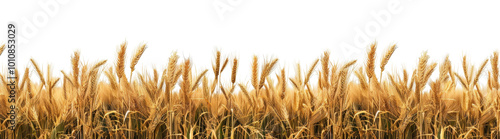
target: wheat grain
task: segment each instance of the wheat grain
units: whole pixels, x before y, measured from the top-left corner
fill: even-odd
[[[117,55],[117,61],[115,69],[116,69],[116,73],[118,77],[118,78],[121,82],[121,78],[125,76],[125,58],[127,46],[127,42],[123,42],[120,46]]]
[[[320,59],[316,59],[313,63],[311,67],[309,69],[305,77],[304,84],[308,84],[308,82],[314,69],[316,66],[319,60]]]
[[[184,99],[184,103],[189,105],[190,103],[189,98],[190,98],[189,96],[191,92],[191,86],[190,88],[191,83],[190,74],[191,66],[190,59],[186,59],[184,62],[182,73],[182,79],[181,86],[182,94]]]
[[[227,57],[224,61],[219,73],[220,74],[221,74],[227,65],[228,61],[228,59]]]
[[[357,61],[358,60],[353,60],[349,62],[344,65],[344,66],[340,69],[345,70],[354,65]]]
[[[80,53],[79,51],[75,51],[72,57],[71,58],[72,67],[73,73],[73,82],[75,83],[75,87],[78,88],[79,88],[79,84],[78,80],[79,74],[79,65]]]
[[[369,80],[370,79],[374,76],[375,76],[375,61],[376,49],[377,43],[375,42],[370,45],[370,48],[367,53],[367,57],[366,72]]]
[[[254,91],[248,90],[246,84],[236,82],[237,71],[241,63],[239,59],[221,58],[220,50],[212,63],[213,75],[205,69],[194,77],[195,62],[190,59],[178,63],[179,56],[174,52],[169,58],[167,66],[160,75],[155,67],[151,76],[146,69],[135,78],[126,79],[126,75],[118,76],[117,63],[111,67],[105,67],[105,59],[92,64],[80,63],[80,54],[76,50],[71,56],[72,73],[61,71],[58,77],[52,74],[50,65],[42,73],[42,68],[32,57],[30,61],[40,78],[40,82],[31,82],[30,69],[26,68],[24,74],[16,72],[15,76],[23,77],[15,101],[16,111],[22,118],[18,120],[16,132],[10,132],[0,125],[0,139],[12,134],[29,138],[209,138],[393,138],[414,138],[434,135],[440,138],[496,138],[499,127],[498,101],[499,97],[495,84],[498,74],[497,52],[478,65],[469,64],[464,55],[461,63],[465,74],[460,74],[452,70],[452,63],[447,55],[442,63],[429,62],[429,55],[425,52],[420,56],[415,69],[402,69],[402,76],[398,72],[388,73],[384,68],[394,48],[389,48],[381,59],[381,73],[385,71],[388,77],[378,80],[375,74],[368,75],[375,67],[375,60],[368,60],[365,66],[355,68],[356,59],[345,63],[330,63],[329,53],[325,52],[303,73],[299,62],[294,77],[287,77],[285,67],[276,73],[276,78],[270,76],[278,63],[278,58],[258,63],[258,59],[255,55],[251,64],[251,81]],[[9,88],[6,75],[0,75],[1,80],[0,99],[0,110],[8,110]],[[232,64],[231,78],[224,79],[218,78],[228,64]],[[492,69],[488,71],[488,78],[485,86],[480,77],[486,69],[487,62],[491,62]],[[367,56],[375,58],[376,46],[370,46]],[[439,65],[439,78],[430,80],[430,78]],[[1,113],[0,121],[8,121],[7,114]],[[99,77],[104,73],[108,81],[101,82]],[[318,78],[318,85],[313,84],[310,80]],[[463,87],[455,86],[455,77],[458,81]],[[218,75],[214,80],[209,80],[208,76]],[[314,70],[320,61],[321,70]],[[288,81],[293,88],[287,88]],[[356,79],[349,78],[353,73]],[[62,80],[62,87],[57,83]],[[351,68],[356,69],[350,73]],[[198,88],[201,81],[202,87]],[[413,70],[410,76],[409,70]]]
[[[322,80],[320,77],[319,80],[324,83],[319,85],[322,85],[324,87],[328,87],[329,83],[327,83],[329,79],[328,80],[329,74],[329,61],[330,57],[329,59],[330,53],[327,51],[325,51],[321,59],[322,71]]]
[[[421,85],[425,85],[425,84],[429,79],[435,69],[437,65],[437,63],[432,63],[431,65],[427,67],[425,72],[424,75],[423,79],[421,83],[423,84]]]
[[[238,60],[235,58],[234,57],[233,61],[231,79],[231,83],[234,84],[236,80],[236,76],[238,64]]]
[[[174,76],[179,75],[175,72],[177,72],[177,62],[179,57],[176,52],[173,52],[169,59],[167,71],[167,77],[166,86],[167,98],[170,94],[172,89],[172,87],[175,83],[176,79],[175,79],[176,77]]]
[[[389,49],[387,49],[384,55],[385,56],[380,58],[382,58],[381,61],[380,68],[382,73],[385,69],[385,67],[392,55],[396,49],[397,49],[396,44],[394,44],[390,46]]]
[[[72,82],[70,77],[62,70],[61,71],[62,75],[63,74],[65,82],[67,81],[65,80],[69,81],[72,86],[74,85],[73,82]],[[26,73],[28,72],[24,72]],[[26,75],[28,74],[24,74]],[[25,80],[24,78],[23,80]]]
[[[257,56],[254,55],[253,57],[252,66],[251,64],[252,70],[251,82],[254,88],[254,89],[258,89],[259,84],[258,75],[259,77],[258,66],[258,60]]]
[[[215,65],[212,65],[213,71],[215,76],[215,80],[217,80],[220,72],[220,66],[221,52],[219,51],[217,51],[215,57]]]
[[[42,85],[46,85],[46,83],[42,72],[40,68],[33,58],[30,59],[30,60],[33,65],[34,66],[37,73],[39,77],[41,82],[42,82]]]
[[[359,70],[355,71],[355,74],[359,81],[361,88],[364,90],[368,89],[368,86],[367,81],[363,73],[363,69],[361,67]]]
[[[385,70],[385,67],[392,55],[396,49],[396,47],[397,49],[396,44],[394,44],[390,46],[389,49],[387,49],[383,57],[381,57],[380,70],[381,68],[380,76],[380,80],[382,80],[382,74]]]
[[[285,70],[284,67],[281,71],[281,76],[279,77],[282,77],[278,79],[280,79],[281,92],[281,96],[280,94],[281,99],[284,99],[286,95],[286,81],[287,83],[286,79]]]
[[[200,76],[199,74],[195,81],[193,85],[191,90],[195,90],[198,86],[200,81],[201,81],[202,77],[206,76],[204,75],[209,71],[207,70],[203,70],[205,71],[201,72]]]
[[[467,75],[469,75],[468,70],[467,59],[465,55],[463,57],[462,66],[464,74],[467,84],[470,82],[469,76]]]
[[[478,71],[474,77],[474,79],[472,83],[472,85],[476,85],[482,72],[486,65],[488,61],[488,59],[486,59],[481,65],[478,70]]]
[[[419,60],[416,77],[415,80],[415,93],[416,95],[417,103],[420,103],[421,99],[421,94],[422,88],[425,84],[425,79],[426,74],[424,73],[428,72],[427,69],[427,62],[429,58],[429,57],[426,51],[420,56]]]
[[[491,58],[490,62],[492,70],[492,83],[494,88],[497,89],[500,87],[498,79],[499,77],[498,61],[499,57],[498,59],[499,55],[497,50],[496,52],[494,52],[492,57]]]
[[[139,60],[143,54],[146,48],[147,48],[146,45],[147,44],[143,44],[139,46],[136,50],[133,57],[131,57],[132,59],[131,58],[131,63],[130,68],[132,73],[135,69],[135,67]]]
[[[272,62],[264,64],[263,68],[262,68],[260,80],[258,88],[259,89],[263,87],[265,80],[267,77],[271,72],[274,68],[274,67],[276,64],[278,60],[279,59],[274,59]]]
[[[29,77],[29,67],[28,69],[26,66],[25,71],[23,75],[23,77],[20,87],[19,91],[20,89],[22,91],[24,87],[25,83]]]
[[[114,76],[113,70],[114,69],[110,68],[105,72],[106,78],[107,76],[109,83],[110,81],[110,85],[113,90],[117,90],[118,88],[118,83],[116,77],[117,76]]]
[[[139,46],[136,50],[133,57],[130,58],[133,58],[129,61],[131,61],[130,67],[131,71],[130,76],[130,81],[132,78],[133,72],[135,71],[135,67],[137,64],[139,60],[143,54],[146,48],[147,48],[146,45],[147,44],[143,44]]]
[[[94,65],[91,69],[91,71],[94,71],[99,69],[99,67],[103,66],[107,61],[108,60],[103,60],[101,61],[100,61]]]
[[[243,93],[247,99],[247,101],[252,102],[252,100],[245,86],[241,84],[238,84]]]

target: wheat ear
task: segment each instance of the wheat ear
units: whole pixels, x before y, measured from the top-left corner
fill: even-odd
[[[46,83],[42,72],[40,68],[36,62],[32,57],[31,59],[30,59],[32,63],[35,68],[36,71],[39,76],[40,80],[42,83],[42,85],[46,85]]]
[[[499,87],[499,83],[498,79],[499,75],[498,62],[499,56],[498,52],[494,52],[492,57],[491,58],[491,62],[490,62],[492,70],[492,78],[493,76],[492,80],[493,88],[498,89]]]
[[[258,78],[259,74],[258,69],[258,60],[257,56],[254,55],[253,57],[252,66],[251,64],[252,70],[252,76],[251,83],[254,88],[255,89],[257,90],[259,85],[259,81]]]
[[[233,60],[232,70],[231,79],[231,83],[234,84],[236,80],[236,76],[238,65],[238,60],[239,59],[235,58]]]
[[[392,55],[393,54],[397,47],[396,48],[396,44],[394,44],[390,46],[388,50],[387,49],[384,55],[381,60],[380,67],[381,71],[380,76],[380,80],[382,80],[382,74],[385,69],[385,67]]]
[[[127,46],[127,42],[125,42],[121,44],[118,51],[117,56],[116,70],[116,74],[117,74],[119,80],[121,80],[125,75],[125,58]]]
[[[308,82],[310,79],[310,77],[314,69],[318,63],[319,59],[316,59],[312,65],[309,69],[305,77],[304,83],[304,85],[309,83]]]
[[[216,52],[215,61],[215,65],[212,65],[214,74],[215,76],[215,80],[219,79],[218,78],[218,76],[220,72],[220,66],[221,52],[219,51]]]
[[[370,47],[369,51],[367,53],[367,62],[365,70],[369,80],[374,76],[375,76],[375,58],[376,54],[377,42],[375,42],[371,44]]]
[[[209,70],[205,70],[199,75],[198,76],[195,81],[193,85],[191,90],[195,90],[198,86],[200,81],[201,81],[202,77],[204,77],[204,76],[208,71]]]
[[[279,59],[275,59],[270,63],[268,63],[264,64],[264,65],[262,69],[260,80],[259,84],[258,89],[262,88],[264,84],[266,78],[270,73],[272,71],[278,60]]]
[[[319,85],[323,85],[321,86],[328,88],[329,82],[328,84],[329,78],[328,80],[329,74],[329,59],[330,53],[327,51],[325,51],[321,59],[322,71],[322,79],[320,78],[319,80],[323,83]]]
[[[281,96],[280,94],[281,99],[284,99],[286,94],[286,82],[287,82],[285,73],[285,69],[284,67],[281,71],[281,77],[280,75],[281,79],[280,77],[281,83]]]
[[[73,73],[73,81],[76,88],[78,89],[80,84],[79,84],[78,80],[79,74],[79,65],[80,53],[79,51],[75,51],[72,57],[71,58],[72,67]]]
[[[146,48],[146,44],[143,44],[139,46],[135,52],[133,58],[132,56],[130,68],[131,69],[130,76],[130,81],[131,83],[133,72],[135,71],[135,67],[147,47]]]

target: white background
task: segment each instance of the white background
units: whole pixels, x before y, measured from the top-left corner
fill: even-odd
[[[7,22],[16,21],[20,30],[19,34],[22,38],[18,51],[18,68],[24,70],[24,66],[31,66],[28,58],[35,58],[45,69],[47,64],[52,64],[54,75],[61,76],[60,70],[70,71],[70,57],[73,51],[81,50],[83,61],[91,63],[104,59],[108,60],[108,67],[114,64],[117,46],[125,40],[129,43],[128,58],[140,43],[146,43],[148,47],[138,65],[141,72],[145,66],[151,73],[151,67],[164,68],[172,51],[177,51],[182,58],[192,58],[196,72],[210,68],[215,49],[221,50],[224,56],[240,58],[240,64],[238,81],[248,81],[252,54],[256,54],[261,58],[280,58],[279,67],[292,67],[299,62],[303,65],[309,65],[326,50],[332,51],[332,61],[344,61],[358,58],[358,66],[363,65],[367,46],[356,46],[353,39],[360,33],[355,30],[360,29],[362,33],[370,33],[368,42],[379,41],[378,53],[381,54],[389,45],[396,43],[398,48],[388,64],[388,71],[401,71],[402,67],[413,68],[422,52],[427,50],[433,61],[440,62],[448,53],[454,64],[454,69],[458,71],[461,56],[466,54],[476,66],[500,47],[500,3],[492,1],[488,2],[445,0],[438,1],[428,0],[340,1],[240,0],[190,0],[157,2],[147,1],[101,1],[93,0],[77,1],[35,0],[0,1],[0,43],[7,43]],[[390,19],[385,22],[380,22],[371,14],[389,12]],[[1,55],[2,67],[6,68],[6,52]],[[340,45],[343,43],[353,45],[346,47]],[[51,4],[49,10],[45,8],[47,3]],[[29,32],[29,25],[36,30]],[[399,12],[390,12],[395,7]],[[287,69],[289,74],[293,74],[293,70]],[[366,26],[372,27],[366,32]],[[373,25],[378,25],[378,31]]]

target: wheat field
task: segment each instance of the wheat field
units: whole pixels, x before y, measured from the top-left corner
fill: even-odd
[[[333,63],[328,52],[321,53],[319,58],[304,65],[297,64],[295,69],[277,68],[278,59],[264,59],[254,56],[251,63],[239,63],[238,59],[226,56],[220,51],[215,52],[211,69],[196,71],[190,59],[181,59],[174,51],[168,59],[168,66],[164,69],[150,69],[154,73],[141,73],[135,70],[136,66],[147,47],[143,43],[127,56],[127,42],[119,46],[116,59],[101,61],[89,64],[80,60],[80,52],[75,51],[67,62],[72,64],[71,70],[51,73],[50,65],[44,66],[38,65],[35,59],[30,60],[30,66],[22,71],[18,79],[16,99],[17,114],[15,132],[8,129],[9,90],[5,73],[1,75],[2,82],[0,88],[0,138],[195,138],[355,138],[500,138],[500,121],[498,52],[494,52],[478,65],[469,64],[465,55],[461,60],[460,68],[454,69],[448,56],[439,62],[430,62],[428,53],[424,52],[415,64],[416,69],[399,69],[391,73],[384,69],[397,48],[396,44],[389,46],[382,55],[376,56],[377,44],[373,43],[367,48],[366,58],[340,63]],[[238,70],[242,65],[251,66],[251,80],[242,83],[236,82]],[[223,71],[231,74],[230,78],[222,78]],[[287,71],[295,71],[296,75],[286,75]],[[480,76],[486,76],[486,80],[479,80]],[[130,74],[124,71],[130,67]],[[207,78],[210,73],[215,78]],[[125,62],[128,57],[131,62]],[[378,67],[380,73],[375,72]],[[438,78],[431,78],[433,74]]]

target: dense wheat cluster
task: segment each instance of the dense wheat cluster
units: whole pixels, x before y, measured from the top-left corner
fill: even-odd
[[[29,67],[20,72],[23,78],[18,79],[16,99],[17,112],[15,133],[7,129],[8,94],[7,81],[3,73],[0,89],[0,138],[14,137],[19,138],[454,138],[500,138],[500,121],[498,52],[493,53],[482,62],[474,66],[468,62],[464,55],[459,69],[454,69],[448,56],[439,62],[430,61],[429,56],[424,52],[415,64],[416,69],[401,69],[390,73],[384,68],[397,48],[395,44],[389,47],[382,55],[376,56],[377,43],[370,44],[367,53],[367,58],[341,63],[333,63],[328,52],[322,53],[320,57],[305,66],[297,64],[296,69],[277,69],[278,59],[264,59],[254,56],[251,63],[239,63],[238,58],[228,57],[218,50],[215,54],[211,69],[195,71],[191,59],[181,59],[174,51],[166,61],[167,65],[165,69],[147,69],[153,73],[139,73],[135,68],[147,46],[141,44],[130,56],[130,63],[126,62],[127,54],[127,42],[118,47],[116,59],[89,64],[80,60],[80,53],[76,50],[67,63],[72,65],[72,70],[53,73],[50,66],[41,66],[32,58]],[[241,83],[236,81],[238,70],[242,65],[251,66],[251,80]],[[222,78],[222,72],[227,72],[231,78]],[[294,71],[295,75],[286,75],[287,71]],[[487,77],[479,82],[481,76]],[[130,67],[130,73],[124,72]],[[213,74],[213,78],[209,78],[208,74]],[[375,72],[378,67],[380,73]],[[434,74],[437,78],[430,78]]]

